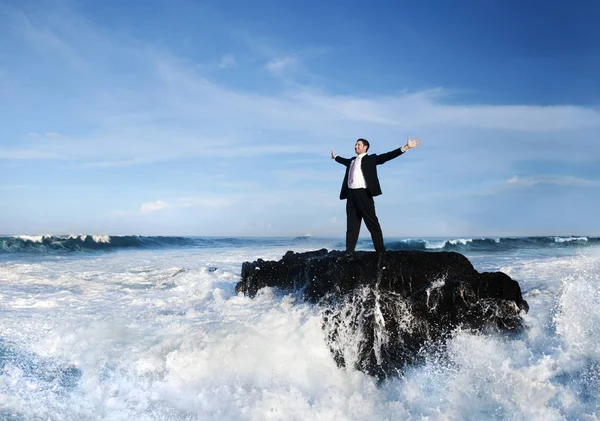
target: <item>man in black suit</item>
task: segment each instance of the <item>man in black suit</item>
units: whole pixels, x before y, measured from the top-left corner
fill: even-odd
[[[419,138],[412,139],[408,137],[406,144],[400,148],[380,155],[375,154],[371,155],[366,154],[370,146],[368,141],[364,139],[358,139],[355,145],[355,152],[357,156],[350,159],[342,158],[331,151],[331,157],[337,162],[346,166],[345,174],[340,195],[341,200],[346,199],[347,230],[346,235],[346,257],[351,257],[357,244],[362,218],[370,233],[376,252],[381,255],[385,250],[382,232],[375,210],[373,197],[382,193],[377,174],[377,166],[382,164],[401,155],[409,149],[416,147],[421,143]]]

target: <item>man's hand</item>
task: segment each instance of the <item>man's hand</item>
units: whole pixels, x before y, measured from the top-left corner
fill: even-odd
[[[421,141],[419,137],[416,137],[412,139],[411,140],[410,135],[407,139],[407,145],[409,149],[412,148],[419,146],[421,143]]]
[[[332,148],[331,153],[331,159],[335,159],[336,155],[337,156]]]
[[[407,144],[402,147],[402,151],[404,152],[409,149],[419,146],[421,143],[421,141],[419,137],[416,137],[412,139],[411,140],[410,135],[407,139]]]

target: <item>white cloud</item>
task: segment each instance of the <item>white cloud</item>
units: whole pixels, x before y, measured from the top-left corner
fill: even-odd
[[[136,165],[149,164],[156,161],[151,160],[147,160],[125,159],[127,160],[100,161],[84,162],[73,167],[79,169],[102,168],[113,168],[133,166]]]
[[[80,69],[87,68],[88,64],[78,50],[73,46],[71,42],[77,40],[77,31],[83,27],[76,27],[81,23],[76,19],[56,19],[56,15],[45,15],[43,19],[33,14],[26,14],[15,9],[5,9],[8,15],[11,19],[19,35],[42,54],[50,53],[58,58],[62,58],[69,62],[69,64]]]
[[[43,145],[36,145],[29,149],[15,149],[11,150],[8,148],[2,148],[5,150],[0,150],[0,159],[17,160],[62,160],[69,159],[69,155],[62,155],[58,153],[43,150]]]
[[[18,185],[0,185],[0,190],[33,190],[33,189],[31,186],[27,185],[16,184]]]
[[[158,201],[144,203],[142,204],[140,209],[141,213],[145,214],[165,209],[171,206],[169,203],[161,200],[156,200]]]
[[[284,56],[275,58],[269,61],[266,66],[267,70],[274,76],[280,77],[283,76],[288,72],[295,69],[299,66],[299,58],[295,55]]]
[[[61,58],[67,61],[99,63],[89,71],[90,86],[86,86],[86,107],[81,107],[81,101],[64,99],[63,107],[55,110],[59,116],[65,116],[64,124],[83,120],[90,129],[75,137],[53,132],[44,134],[55,141],[50,144],[42,142],[38,133],[32,133],[26,143],[18,139],[0,151],[0,159],[59,159],[72,161],[79,167],[108,167],[132,165],[202,156],[229,157],[284,155],[306,152],[321,156],[344,142],[351,142],[358,137],[374,137],[394,146],[408,135],[427,131],[423,146],[434,153],[452,144],[451,154],[462,142],[471,154],[479,153],[489,136],[485,132],[510,132],[510,142],[496,146],[503,157],[518,149],[521,160],[548,153],[559,145],[555,132],[600,129],[600,112],[591,108],[573,106],[471,105],[450,105],[450,94],[442,89],[379,95],[338,95],[322,90],[296,84],[283,91],[263,94],[235,89],[208,79],[198,71],[198,67],[150,47],[119,39],[90,25],[77,24],[73,16],[68,22],[45,20],[43,26],[26,19],[22,31],[29,35],[24,37],[36,47],[45,40],[38,54]],[[281,54],[266,65],[272,75],[289,75],[302,66],[297,54]],[[115,68],[101,65],[107,61],[138,75],[139,83],[133,81],[122,87],[111,78]],[[568,158],[584,157],[597,148],[588,137],[582,137],[579,147],[571,151]],[[480,130],[485,136],[475,140],[462,135],[461,130]],[[234,64],[235,56],[226,53],[221,60],[222,64]],[[548,139],[532,139],[530,134],[548,133]],[[75,64],[71,70],[80,74]],[[467,160],[464,152],[458,159]]]
[[[335,166],[335,170],[341,170],[339,171],[333,171],[329,169],[325,170],[315,170],[315,164],[309,160],[306,165],[299,164],[300,168],[278,170],[273,172],[273,176],[279,180],[288,183],[314,181],[322,182],[341,181],[339,172],[344,168]],[[322,161],[326,162],[326,155],[322,160]]]
[[[522,176],[514,175],[508,179],[475,193],[475,195],[484,196],[493,196],[508,191],[518,189],[527,189],[542,185],[547,185],[573,187],[586,187],[591,188],[600,187],[600,181],[573,176],[544,175],[526,176]],[[462,194],[469,195],[467,191],[451,193],[456,197]]]
[[[221,59],[219,63],[219,68],[224,69],[237,67],[237,61],[234,55],[232,54],[226,54],[221,57]]]
[[[119,100],[119,92],[108,86],[102,96],[89,98],[89,113],[84,110],[74,110],[80,117],[99,129],[80,136],[68,138],[57,133],[46,133],[55,141],[50,145],[31,137],[27,146],[21,145],[19,149],[3,148],[0,157],[8,159],[52,159],[71,160],[84,167],[108,167],[140,164],[201,156],[226,157],[289,155],[301,152],[326,156],[329,150],[361,137],[380,139],[392,145],[404,141],[405,135],[427,133],[422,147],[435,155],[445,149],[443,161],[448,162],[447,154],[457,153],[460,160],[472,159],[475,154],[496,155],[495,159],[534,159],[540,156],[555,155],[554,150],[559,150],[561,141],[557,132],[600,129],[600,113],[590,108],[570,106],[543,107],[529,106],[460,106],[440,102],[442,90],[400,94],[384,97],[364,97],[333,95],[314,89],[298,88],[275,95],[241,92],[210,82],[183,64],[157,58],[155,64],[159,77],[133,100]],[[565,159],[583,159],[598,148],[589,136],[569,133],[573,145],[579,143]],[[503,144],[492,146],[485,131],[510,133]],[[481,130],[479,138],[459,134],[461,130]],[[537,133],[548,133],[547,137],[533,137]]]
[[[125,216],[132,216],[142,214],[146,214],[167,209],[179,209],[196,207],[201,208],[208,208],[212,210],[230,207],[239,201],[239,197],[235,197],[230,195],[225,195],[203,194],[203,195],[183,197],[167,201],[162,200],[158,200],[151,202],[146,202],[141,205],[139,213],[126,211],[117,210],[109,212],[108,215],[116,217]]]
[[[45,132],[44,135],[45,136],[48,138],[55,139],[63,138],[64,136],[61,134],[57,132]]]
[[[38,87],[19,83],[17,98],[28,107],[42,100],[43,121],[54,121],[48,128],[60,128],[70,135],[33,133],[3,142],[0,157],[9,160],[53,159],[70,168],[110,168],[197,158],[199,162],[224,167],[247,157],[257,158],[257,173],[268,170],[269,186],[262,185],[263,178],[243,178],[231,164],[218,180],[208,180],[215,191],[242,191],[241,183],[247,183],[247,194],[190,194],[178,197],[160,190],[152,194],[165,200],[131,205],[131,212],[114,211],[109,215],[136,217],[166,209],[188,216],[177,222],[213,217],[225,222],[206,227],[216,230],[232,224],[271,224],[277,233],[305,220],[307,228],[319,223],[327,226],[333,217],[345,221],[343,204],[337,197],[344,169],[330,163],[329,154],[332,147],[343,156],[350,154],[356,137],[368,137],[376,153],[393,149],[405,141],[406,135],[421,135],[424,145],[401,159],[402,163],[386,164],[380,173],[385,194],[378,201],[378,212],[394,214],[408,212],[420,221],[412,226],[399,225],[398,233],[421,229],[436,220],[458,195],[467,202],[484,183],[497,182],[495,189],[525,188],[544,183],[577,186],[596,186],[595,181],[582,178],[545,176],[509,178],[519,162],[543,162],[549,159],[577,162],[600,156],[597,133],[600,128],[600,113],[595,108],[578,106],[473,105],[452,105],[452,93],[441,88],[415,92],[391,92],[384,95],[340,94],[297,82],[307,75],[305,53],[268,52],[256,61],[261,77],[267,72],[285,82],[283,90],[278,80],[262,92],[239,88],[210,77],[227,75],[214,71],[217,65],[224,68],[237,65],[236,55],[227,54],[207,65],[191,62],[86,23],[77,23],[77,17],[70,16],[64,20],[30,19],[23,29],[30,45],[17,45],[23,55],[32,54],[42,62],[57,65],[53,70],[74,93],[85,93],[85,107],[78,95],[39,95]],[[460,217],[442,215],[448,231],[460,226]],[[408,207],[413,198],[431,199],[426,212],[417,206]],[[296,182],[307,190],[302,192],[281,187]],[[443,226],[429,229],[430,234],[445,232]],[[204,180],[203,167],[198,165],[198,180]],[[79,71],[85,63],[94,63],[83,72]],[[150,169],[160,171],[168,167],[155,165]],[[14,69],[31,71],[26,65]],[[302,184],[319,185],[312,190]],[[229,185],[231,190],[217,188]]]
[[[178,207],[195,207],[216,209],[217,208],[226,208],[234,205],[239,200],[231,196],[223,195],[218,196],[216,195],[202,195],[204,196],[184,198],[178,200]]]
[[[544,184],[563,186],[570,186],[589,187],[600,186],[600,182],[596,180],[592,180],[571,176],[565,176],[545,175],[521,177],[516,175],[505,181],[505,185],[511,187],[524,187],[522,188],[532,187],[537,185]]]

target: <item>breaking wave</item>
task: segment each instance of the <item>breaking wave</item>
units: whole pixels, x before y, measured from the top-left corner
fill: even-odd
[[[303,247],[318,240],[308,235],[291,238],[198,237],[176,236],[146,236],[130,235],[126,236],[92,235],[40,235],[0,236],[0,254],[19,253],[40,253],[114,251],[121,249],[199,248],[248,247],[263,245],[296,247]],[[483,251],[498,252],[519,249],[552,247],[550,248],[577,247],[600,244],[600,237],[584,236],[551,236],[547,237],[522,237],[431,239],[407,239],[386,241],[387,250],[413,250],[470,252]],[[337,241],[331,243],[334,248],[344,248],[344,243]],[[370,239],[360,242],[367,247],[371,246]]]
[[[572,236],[549,236],[545,237],[508,237],[486,238],[468,238],[446,239],[432,240],[434,239],[409,239],[398,241],[392,241],[385,245],[390,250],[409,250],[456,251],[460,252],[481,251],[491,251],[495,252],[508,250],[534,248],[555,247],[562,247],[596,245],[600,244],[600,237]]]
[[[36,253],[59,252],[96,251],[105,251],[118,249],[137,248],[159,248],[174,247],[197,246],[199,240],[189,237],[162,237],[130,236],[86,235],[78,235],[58,236],[52,235],[30,236],[18,236],[0,237],[0,253]]]

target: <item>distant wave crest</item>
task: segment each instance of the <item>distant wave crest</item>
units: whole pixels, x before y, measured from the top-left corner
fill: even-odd
[[[319,242],[308,235],[291,238],[250,238],[228,237],[192,237],[170,236],[124,236],[90,235],[38,235],[0,236],[0,254],[19,253],[54,253],[115,251],[121,249],[143,249],[189,247],[194,248],[248,247],[257,246],[286,246],[292,249],[298,246],[305,247],[313,241]],[[547,237],[489,238],[423,239],[410,239],[385,242],[388,250],[455,251],[460,252],[485,251],[496,252],[521,248],[588,246],[600,243],[600,237],[570,236]]]
[[[512,238],[508,237],[486,238],[463,238],[438,240],[416,239],[410,239],[390,242],[385,246],[390,250],[436,250],[465,252],[468,251],[499,251],[520,248],[562,247],[600,244],[600,237],[570,236],[559,237],[555,236],[549,237],[518,237]]]
[[[187,237],[162,237],[128,236],[88,235],[69,235],[65,236],[45,235],[36,236],[18,235],[20,236],[0,237],[0,253],[8,253],[31,252],[35,253],[56,252],[66,252],[112,250],[126,248],[160,248],[178,246],[194,246],[197,240]]]

